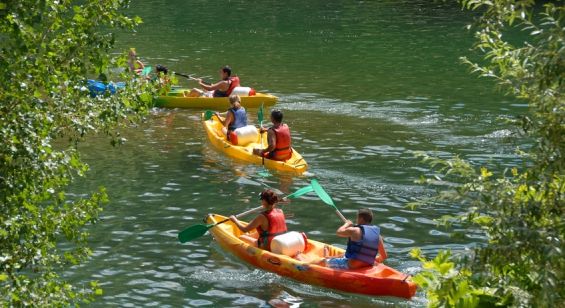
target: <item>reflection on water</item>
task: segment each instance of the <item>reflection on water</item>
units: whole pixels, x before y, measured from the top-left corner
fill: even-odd
[[[259,90],[268,90],[281,97],[278,104],[293,132],[293,144],[309,163],[309,173],[299,176],[273,172],[267,177],[261,175],[261,167],[230,159],[209,145],[200,121],[200,110],[153,110],[145,123],[121,132],[128,141],[123,147],[111,148],[104,137],[92,137],[79,149],[91,168],[87,179],[79,180],[71,189],[77,198],[101,185],[106,186],[111,199],[98,224],[90,228],[93,255],[89,261],[66,272],[66,276],[75,281],[100,280],[105,295],[93,305],[106,306],[314,306],[349,307],[368,306],[422,306],[426,302],[421,292],[411,301],[389,298],[373,298],[342,293],[303,284],[247,266],[218,247],[208,234],[185,244],[177,243],[177,233],[188,226],[199,224],[208,213],[237,214],[259,205],[257,194],[268,186],[285,195],[308,184],[312,178],[317,178],[347,218],[353,219],[358,208],[369,207],[375,212],[375,222],[381,226],[389,256],[386,264],[410,274],[416,273],[420,266],[407,255],[411,248],[420,246],[427,255],[445,248],[462,250],[484,240],[481,234],[469,233],[463,238],[450,238],[451,230],[436,226],[434,219],[460,211],[459,205],[411,209],[405,204],[431,192],[413,182],[420,176],[431,171],[414,158],[414,152],[423,151],[444,157],[460,155],[476,164],[495,163],[503,167],[514,162],[515,134],[497,120],[499,115],[511,117],[526,107],[515,102],[508,103],[459,65],[456,59],[470,47],[470,38],[462,29],[465,19],[457,6],[426,1],[266,1],[258,3],[231,1],[222,4],[205,1],[146,1],[134,4],[133,10],[145,20],[144,26],[133,36],[121,35],[121,44],[135,46],[148,64],[164,63],[174,70],[205,75],[213,73],[216,67],[228,63],[237,68],[237,72]],[[305,231],[310,237],[343,247],[346,241],[336,237],[335,230],[341,223],[335,212],[313,195],[307,195],[286,205],[285,212],[294,214],[288,226],[294,230]],[[249,119],[256,123],[257,110],[249,110]]]

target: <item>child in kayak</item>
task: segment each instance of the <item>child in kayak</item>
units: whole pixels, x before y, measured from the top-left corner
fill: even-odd
[[[137,57],[135,48],[131,48],[129,52],[129,56],[128,63],[130,70],[138,75],[142,72],[145,67],[145,65]]]
[[[218,118],[221,119],[223,118],[222,122],[223,126],[222,131],[229,141],[230,140],[229,133],[239,128],[247,126],[247,116],[245,108],[241,104],[241,98],[237,95],[230,95],[229,100],[231,106],[225,113],[221,114],[217,112],[215,113]]]
[[[265,189],[260,195],[261,204],[266,209],[245,226],[241,224],[235,216],[230,216],[229,219],[243,232],[248,232],[254,229],[256,229],[259,235],[257,240],[248,236],[241,236],[242,239],[255,245],[260,248],[265,249],[270,251],[271,247],[270,247],[272,239],[276,236],[287,232],[287,228],[283,211],[275,206],[279,200],[278,196],[270,189]]]

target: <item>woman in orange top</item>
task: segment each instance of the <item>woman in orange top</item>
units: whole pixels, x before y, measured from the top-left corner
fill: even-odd
[[[270,246],[272,239],[277,235],[287,233],[287,228],[283,211],[275,206],[279,200],[278,196],[270,189],[265,189],[260,195],[262,206],[266,209],[245,226],[240,223],[236,217],[232,215],[228,218],[242,231],[247,233],[255,228],[258,234],[257,247],[271,251],[270,250]]]

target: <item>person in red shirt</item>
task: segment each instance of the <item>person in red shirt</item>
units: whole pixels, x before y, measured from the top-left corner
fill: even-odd
[[[246,225],[242,225],[234,215],[230,216],[229,219],[243,232],[248,232],[256,229],[259,236],[256,242],[258,247],[270,251],[270,246],[272,239],[276,236],[287,232],[287,228],[283,211],[275,206],[279,200],[278,196],[270,189],[265,189],[260,195],[261,204],[266,209]]]
[[[256,148],[252,150],[255,155],[262,156],[269,159],[280,161],[286,161],[292,157],[292,153],[290,129],[287,124],[282,123],[283,113],[279,110],[276,109],[271,112],[271,121],[274,125],[268,129],[261,127],[261,134],[266,130],[268,133],[267,135],[268,147],[264,149]]]
[[[198,83],[204,90],[195,88],[187,95],[190,97],[208,96],[217,97],[229,97],[233,91],[233,89],[239,86],[240,82],[239,77],[235,76],[231,76],[232,72],[231,68],[229,66],[225,66],[219,70],[221,80],[213,84],[207,84],[202,81],[202,79],[195,79]]]

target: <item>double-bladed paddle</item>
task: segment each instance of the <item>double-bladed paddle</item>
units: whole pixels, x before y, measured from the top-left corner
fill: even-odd
[[[189,241],[202,236],[211,228],[215,226],[229,221],[229,218],[221,221],[214,224],[200,224],[191,226],[178,233],[178,240],[182,243]],[[314,190],[312,185],[308,185],[283,198],[284,199],[290,199],[297,198]],[[265,209],[261,206],[236,215],[237,218],[257,212]]]

